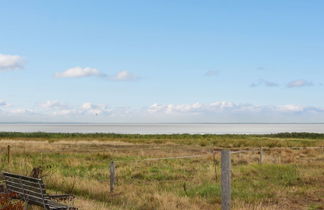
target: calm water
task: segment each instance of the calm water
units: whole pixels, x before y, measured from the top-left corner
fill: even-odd
[[[305,132],[324,133],[324,124],[0,124],[0,131],[17,132],[51,132],[74,133],[74,132],[81,133],[109,133],[132,134],[174,134],[179,133],[202,134],[264,134],[284,132]]]

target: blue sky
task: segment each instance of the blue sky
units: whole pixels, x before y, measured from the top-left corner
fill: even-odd
[[[82,122],[324,122],[324,27],[324,2],[319,0],[309,1],[294,0],[248,1],[111,1],[1,1],[0,14],[1,23],[0,34],[0,121],[5,122],[19,121]]]

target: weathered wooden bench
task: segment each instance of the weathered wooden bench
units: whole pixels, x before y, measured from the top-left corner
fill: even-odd
[[[6,172],[3,172],[2,176],[3,175],[6,187],[6,192],[11,192],[17,195],[16,199],[23,200],[25,203],[25,209],[27,209],[28,205],[35,205],[40,206],[47,210],[75,210],[78,208],[68,206],[63,204],[58,203],[53,199],[63,199],[68,197],[72,195],[48,195],[46,192],[45,186],[42,179],[34,178],[15,174]]]

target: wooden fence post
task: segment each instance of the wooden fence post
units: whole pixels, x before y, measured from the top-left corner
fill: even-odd
[[[110,192],[112,193],[114,191],[115,177],[115,164],[113,160],[110,165]]]
[[[216,153],[217,152],[213,151],[213,162],[214,166],[215,178],[216,183],[218,179],[217,174],[217,168],[216,157]]]
[[[231,202],[231,162],[230,151],[228,150],[222,150],[221,153],[221,209],[224,210],[230,210]]]
[[[263,160],[263,151],[261,146],[260,149],[260,156],[259,163],[262,164]]]
[[[7,158],[8,164],[9,166],[10,162],[10,145],[8,145],[7,148],[7,157],[8,159]]]

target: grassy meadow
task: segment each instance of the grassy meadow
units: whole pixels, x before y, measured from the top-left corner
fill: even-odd
[[[68,134],[34,133],[0,133],[0,171],[9,171],[29,176],[32,168],[41,166],[43,170],[44,181],[50,193],[70,193],[76,195],[76,200],[67,202],[81,209],[132,209],[136,210],[165,209],[207,210],[220,208],[220,155],[216,152],[215,159],[210,151],[214,149],[229,148],[233,150],[264,148],[264,163],[258,164],[259,156],[257,151],[238,154],[232,154],[232,199],[233,209],[263,209],[267,210],[282,209],[305,209],[309,210],[324,209],[324,149],[314,147],[324,147],[324,134],[294,133],[286,133],[270,135],[134,135],[108,134]],[[109,193],[109,173],[108,169],[110,161],[115,161],[117,178],[115,193]],[[205,155],[201,157],[183,159],[149,160],[144,159],[196,155]],[[11,156],[10,163],[7,162],[7,145],[11,145]]]

